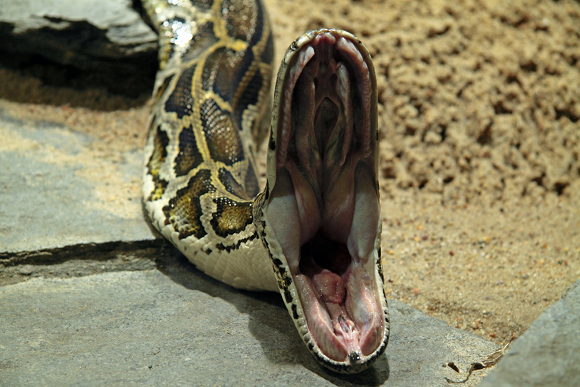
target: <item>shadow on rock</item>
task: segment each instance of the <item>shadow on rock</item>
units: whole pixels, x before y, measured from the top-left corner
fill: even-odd
[[[270,292],[254,292],[235,289],[214,279],[198,270],[176,249],[168,245],[161,253],[156,260],[158,269],[174,282],[190,290],[202,292],[210,296],[219,298],[234,306],[242,314],[249,315],[249,330],[261,345],[264,355],[270,363],[282,365],[287,364],[298,364],[328,381],[339,386],[360,385],[381,385],[389,378],[389,365],[386,355],[379,358],[373,367],[357,375],[342,375],[327,370],[319,365],[311,355],[299,336],[279,294]]]

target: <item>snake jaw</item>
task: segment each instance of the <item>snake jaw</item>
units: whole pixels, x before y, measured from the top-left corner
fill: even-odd
[[[303,339],[317,360],[332,370],[345,373],[360,372],[369,366],[384,352],[388,338],[389,322],[379,255],[381,222],[377,180],[376,111],[376,92],[374,70],[367,51],[355,37],[342,31],[321,30],[309,32],[297,40],[288,51],[279,72],[274,105],[269,161],[268,184],[271,189],[263,200],[263,238],[271,253],[281,293]]]

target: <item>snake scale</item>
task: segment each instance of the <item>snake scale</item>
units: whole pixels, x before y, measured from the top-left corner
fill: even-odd
[[[159,67],[154,88],[148,140],[146,145],[143,189],[144,207],[153,225],[203,272],[236,288],[279,291],[300,335],[312,355],[325,367],[340,373],[357,373],[369,367],[385,350],[389,335],[389,319],[380,260],[381,220],[377,174],[378,146],[376,80],[370,55],[359,40],[345,31],[326,29],[307,32],[292,43],[286,53],[278,73],[272,109],[270,91],[274,49],[270,22],[259,0],[143,0],[144,9],[159,35]],[[260,192],[254,155],[270,128],[267,155],[267,183]]]

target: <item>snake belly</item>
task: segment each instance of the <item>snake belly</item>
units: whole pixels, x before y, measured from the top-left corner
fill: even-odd
[[[389,335],[389,322],[380,257],[381,222],[377,176],[378,146],[376,81],[370,55],[360,41],[347,32],[335,30],[308,31],[290,46],[279,69],[272,112],[270,105],[273,39],[267,15],[259,0],[143,0],[143,6],[159,37],[159,69],[156,78],[145,158],[143,190],[144,208],[153,226],[203,272],[236,288],[279,291],[300,335],[310,352],[322,365],[336,372],[353,373],[367,369],[385,350]],[[266,187],[260,192],[254,155],[270,127]]]

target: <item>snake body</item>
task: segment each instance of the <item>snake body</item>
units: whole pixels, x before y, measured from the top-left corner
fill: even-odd
[[[270,82],[272,71],[273,39],[267,15],[259,0],[143,0],[144,9],[159,34],[159,66],[154,89],[148,141],[146,145],[143,190],[144,206],[153,225],[203,272],[236,288],[279,291],[300,335],[314,357],[327,368],[342,373],[360,372],[372,364],[385,350],[389,335],[389,319],[380,260],[381,221],[377,177],[378,150],[376,84],[371,58],[360,41],[345,31],[327,30],[309,31],[291,44],[280,67],[270,116]],[[254,154],[271,127],[268,145],[266,187],[259,191]]]

